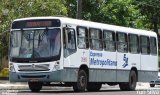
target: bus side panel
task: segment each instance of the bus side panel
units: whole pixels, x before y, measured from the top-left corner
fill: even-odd
[[[85,65],[89,67],[89,59],[88,61],[89,57],[88,54],[89,56],[89,51],[88,50],[80,49],[76,49],[78,50],[74,53],[70,55],[65,58],[64,59],[64,68],[66,69],[67,67],[67,72],[64,72],[63,74],[64,78],[68,78],[64,80],[66,81],[67,79],[67,81],[70,80],[70,82],[76,82],[77,81],[78,71],[81,65]]]
[[[89,82],[116,82],[116,70],[114,69],[90,69],[89,72]]]
[[[61,81],[64,82],[77,82],[77,73],[78,75],[77,71],[78,73],[78,68],[64,68],[63,72],[61,74]]]
[[[139,73],[139,77],[138,78],[139,82],[149,82],[153,80],[156,80],[158,76],[158,72],[156,71],[142,71],[142,70],[137,73]]]
[[[130,69],[127,61],[128,59],[128,53],[123,53],[117,52],[117,82],[128,82],[129,71]]]
[[[148,82],[157,78],[158,72],[155,70],[158,70],[158,64],[157,66],[158,62],[158,57],[157,56],[149,55],[141,55],[141,71],[138,73],[140,73],[139,77],[139,81],[146,82]]]
[[[90,82],[116,82],[116,69],[117,65],[116,56],[116,52],[101,51],[95,50],[90,50],[90,57],[89,61],[90,59],[89,79]]]
[[[70,55],[65,58],[64,59],[64,69],[65,67],[70,68],[78,68],[83,64],[84,64],[89,67],[89,62],[88,58],[89,60],[88,54],[89,56],[89,51],[88,50],[78,49],[76,52]]]
[[[128,82],[129,81],[129,77],[130,71],[133,67],[137,69],[138,70],[140,70],[140,54],[136,54],[126,53],[119,53],[118,51],[117,56],[117,63],[118,61],[117,65],[118,63],[117,68],[117,82]]]

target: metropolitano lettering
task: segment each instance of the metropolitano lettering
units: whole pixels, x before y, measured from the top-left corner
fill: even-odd
[[[102,59],[103,55],[102,53],[95,53],[91,51],[90,54],[90,65],[100,65],[101,67],[106,66],[117,66],[117,61],[114,61],[110,59]]]

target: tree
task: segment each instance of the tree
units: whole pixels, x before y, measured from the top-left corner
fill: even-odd
[[[139,6],[141,13],[147,17],[148,21],[148,22],[150,26],[149,28],[151,29],[155,29],[154,30],[158,35],[158,26],[160,25],[158,25],[160,17],[160,1],[158,0],[136,0],[136,4]]]
[[[148,27],[149,29],[153,29],[158,35],[159,39],[157,39],[160,40],[160,35],[158,33],[158,29],[160,26],[159,22],[160,24],[160,0],[136,0],[136,3],[139,7],[141,11],[141,14],[145,15],[147,18]],[[160,48],[160,42],[158,41],[159,43],[158,42],[159,46],[158,44],[159,48]],[[159,61],[159,68],[160,66],[160,59]],[[160,53],[159,54],[160,56]]]
[[[20,1],[14,0],[0,0],[1,4],[0,2],[0,44],[1,44],[0,48],[0,52],[4,51],[5,50],[9,50],[7,49],[9,48],[5,47],[9,45],[4,46],[4,41],[3,43],[2,38],[4,38],[5,34],[3,35],[2,35],[4,31],[9,30],[11,23],[14,19],[19,18],[28,17],[45,16],[63,15],[67,15],[67,10],[66,5],[65,7],[66,1],[64,0],[33,0],[18,0]],[[6,51],[4,55],[8,54],[7,53]]]
[[[76,10],[77,6],[77,2],[76,1],[78,0],[66,0],[66,5],[68,13],[67,16],[72,18],[76,18],[76,15],[77,11]],[[84,0],[82,0],[82,1],[83,1]]]
[[[7,0],[0,0],[1,1],[0,5],[1,7],[0,11],[1,11],[0,17],[2,21],[1,24],[2,24],[0,28],[1,28],[1,31],[3,31],[7,29],[13,19],[26,17],[41,16],[46,16],[63,15],[67,15],[67,8],[65,7],[65,3],[67,3],[63,0],[53,0],[55,1],[51,0],[20,0],[18,3],[17,0],[11,0],[13,1]],[[3,10],[7,10],[10,12],[6,15],[3,14]]]
[[[101,17],[103,17],[102,21],[106,22],[107,23],[114,24],[122,26],[130,27],[139,28],[143,28],[141,19],[143,19],[143,17],[140,13],[137,6],[135,5],[134,4],[133,0],[108,0],[107,2],[103,3],[103,4],[100,11],[101,15]]]
[[[82,0],[82,19],[87,20],[98,22],[106,23],[111,24],[123,26],[129,27],[140,28],[146,28],[144,27],[143,26],[143,19],[144,21],[146,17],[141,15],[137,5],[135,5],[133,0],[100,0]],[[67,0],[68,5],[73,5],[69,7],[70,8],[68,9],[73,11],[68,13],[70,13],[69,16],[75,18],[76,16],[76,0]]]

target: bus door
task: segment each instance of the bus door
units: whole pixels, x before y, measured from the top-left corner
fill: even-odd
[[[70,62],[74,59],[72,59],[77,49],[76,48],[76,36],[75,27],[74,27],[70,25],[68,27],[64,27],[63,30],[63,38],[64,52],[64,67],[71,67],[71,64],[74,62]]]
[[[76,68],[76,62],[77,64],[76,56],[76,54],[75,56],[77,50],[76,45],[76,31],[75,33],[76,26],[69,25],[67,26],[66,24],[64,28],[63,26],[63,57],[64,55],[63,64],[64,66],[63,67],[68,71],[63,75],[65,76],[65,80],[68,81],[76,81],[76,78],[78,77],[75,77],[77,73],[75,71],[73,68]]]

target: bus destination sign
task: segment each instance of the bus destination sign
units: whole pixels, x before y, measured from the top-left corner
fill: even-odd
[[[39,20],[26,20],[18,21],[14,21],[12,25],[12,29],[16,29],[31,28],[37,28],[52,27],[60,27],[60,20],[58,19],[41,19]]]
[[[52,25],[52,21],[28,21],[30,22],[26,22],[26,27],[31,27],[29,28],[34,27],[51,27]]]

